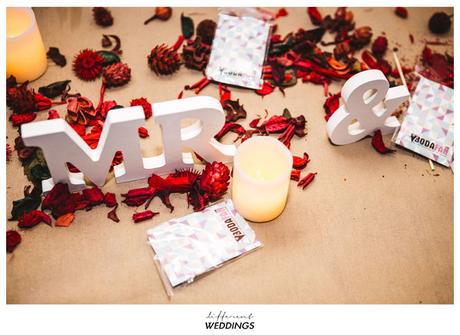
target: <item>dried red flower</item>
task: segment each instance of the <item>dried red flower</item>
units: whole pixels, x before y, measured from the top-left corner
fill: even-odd
[[[149,134],[147,129],[143,127],[139,127],[138,130],[139,137],[144,138],[150,137],[149,136]]]
[[[51,225],[51,218],[44,212],[40,210],[33,210],[27,213],[25,212],[20,216],[18,218],[18,227],[23,228],[31,228],[42,222],[47,223],[45,224]]]
[[[323,21],[322,16],[317,7],[308,7],[307,10],[307,12],[313,25],[317,26],[320,25],[321,25],[322,21]]]
[[[298,186],[302,187],[302,189],[305,189],[314,179],[317,173],[308,173],[307,175],[298,182]]]
[[[133,214],[132,218],[135,223],[137,223],[148,220],[159,214],[159,212],[153,212],[150,210],[145,210],[147,211],[140,212]]]
[[[113,17],[108,9],[103,7],[94,7],[93,10],[93,16],[95,21],[97,25],[104,27],[107,27],[113,25]]]
[[[88,98],[81,96],[78,97],[72,97],[67,100],[68,104],[67,106],[67,110],[69,118],[72,123],[77,123],[83,125],[90,125],[95,118],[97,113],[92,102]]]
[[[148,56],[147,55],[148,64],[153,72],[158,75],[170,75],[176,72],[180,68],[181,62],[180,56],[174,48],[169,47],[165,44],[161,44],[153,48]]]
[[[375,131],[373,136],[372,139],[372,145],[376,151],[382,154],[386,154],[395,151],[386,147],[384,141],[383,143],[383,139],[382,134],[380,129],[379,129]]]
[[[26,123],[32,122],[36,117],[37,116],[35,112],[29,112],[31,113],[17,114],[11,114],[10,118],[9,118],[12,123],[13,126],[16,127]]]
[[[406,18],[408,17],[408,10],[404,7],[395,7],[395,9],[394,11],[396,15],[400,17],[405,19]]]
[[[117,87],[122,86],[129,82],[131,78],[131,70],[128,65],[121,62],[117,62],[106,67],[103,73],[103,77],[108,88],[113,87]]]
[[[108,192],[104,195],[104,199],[103,200],[106,206],[109,207],[115,207],[117,204],[116,196],[114,193]]]
[[[73,70],[77,77],[83,80],[88,81],[94,80],[96,78],[101,74],[103,67],[104,58],[94,51],[90,49],[84,49],[76,56],[73,62]]]
[[[145,119],[149,119],[152,115],[152,107],[151,103],[149,103],[147,99],[143,97],[139,98],[131,100],[130,105],[131,106],[142,106],[144,111],[145,117]]]
[[[363,27],[356,28],[353,34],[352,38],[350,42],[353,46],[355,49],[359,49],[363,47],[368,44],[371,40],[372,36],[372,31],[371,27],[367,26],[363,26]]]
[[[224,194],[225,194],[228,188],[230,177],[230,172],[227,166],[220,162],[215,162],[207,164],[199,179],[200,190],[208,194],[210,198],[214,200],[220,198]]]
[[[306,167],[306,166],[309,161],[309,155],[305,152],[304,151],[303,157],[295,156],[293,156],[293,168],[299,170],[300,170]]]
[[[9,253],[13,252],[16,247],[21,243],[22,239],[21,235],[16,231],[14,230],[8,230],[6,233],[6,251]]]
[[[215,21],[208,19],[206,19],[201,21],[198,25],[196,29],[196,33],[198,37],[200,37],[202,42],[210,46],[212,44],[217,26],[216,22],[213,22]]]
[[[28,89],[28,82],[24,82],[24,83],[18,86],[14,86],[7,88],[6,105],[12,109],[14,113],[20,114],[24,113],[28,113],[36,111],[37,109],[35,105],[35,95],[33,91]]]
[[[68,213],[72,213],[76,210],[75,205],[70,192],[67,184],[57,183],[45,197],[42,202],[41,210],[51,210],[53,217],[56,219],[62,215]]]
[[[386,51],[388,47],[388,41],[386,37],[384,36],[378,36],[374,41],[371,48],[374,55],[378,56],[382,56]]]

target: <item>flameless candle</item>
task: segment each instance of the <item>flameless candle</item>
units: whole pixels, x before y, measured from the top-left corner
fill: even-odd
[[[18,82],[31,81],[41,76],[45,71],[47,67],[47,60],[46,51],[32,9],[28,8],[7,8],[6,28],[7,42],[7,78],[12,74]]]
[[[291,152],[281,142],[274,138],[266,136],[258,136],[247,140],[239,146],[234,157],[232,185],[232,197],[236,210],[245,218],[251,221],[258,222],[265,222],[273,219],[280,215],[284,208],[286,203],[293,160]]]

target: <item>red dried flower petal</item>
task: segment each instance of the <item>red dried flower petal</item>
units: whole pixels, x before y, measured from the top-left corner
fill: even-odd
[[[74,206],[74,209],[77,210],[82,210],[88,208],[90,205],[91,207],[89,200],[88,200],[80,193],[72,193],[71,196],[71,200]]]
[[[60,227],[68,227],[72,224],[75,217],[74,213],[66,213],[68,214],[64,214],[58,217],[55,222],[55,226]]]
[[[114,208],[110,211],[108,212],[107,217],[108,218],[112,220],[113,221],[118,223],[121,220],[118,217],[117,212],[116,214],[117,207],[118,209],[118,204],[116,204]]]
[[[395,151],[386,147],[384,141],[383,143],[383,139],[382,134],[380,129],[379,129],[375,131],[373,136],[372,139],[372,145],[376,151],[382,154],[386,154]]]
[[[327,122],[329,119],[333,114],[340,106],[340,100],[341,94],[340,92],[336,94],[334,94],[329,96],[324,103],[323,107],[326,113],[325,118]]]
[[[147,210],[145,211],[133,214],[132,218],[136,224],[137,223],[147,220],[148,220],[159,214],[159,212],[152,212],[151,210]]]
[[[313,25],[317,26],[320,25],[321,25],[322,21],[323,21],[322,16],[317,8],[318,7],[308,7],[307,12]]]
[[[257,128],[259,121],[260,123],[261,118],[260,117],[253,120],[249,123],[249,126],[252,128]]]
[[[55,110],[53,109],[48,111],[48,120],[55,119],[61,118],[60,117],[60,116],[58,112]]]
[[[243,126],[234,122],[226,122],[223,127],[214,137],[215,139],[219,141],[220,140],[230,131],[235,132],[242,135],[246,131]]]
[[[13,252],[16,247],[21,243],[22,239],[21,235],[18,232],[14,230],[8,230],[6,233],[6,249],[9,253]]]
[[[263,84],[262,88],[255,91],[258,95],[264,96],[273,92],[274,90],[274,86],[268,81],[264,81]]]
[[[280,17],[284,17],[288,15],[288,13],[286,9],[285,8],[281,8],[276,12],[275,16],[275,20],[276,19]]]
[[[145,119],[149,119],[152,115],[153,114],[152,110],[152,106],[151,103],[149,103],[147,99],[143,97],[135,99],[134,99],[130,102],[130,106],[142,106],[145,115]]]
[[[114,193],[108,192],[104,195],[104,202],[107,207],[115,207],[117,204],[116,195]]]
[[[149,136],[149,134],[147,129],[143,127],[139,127],[138,130],[139,137],[144,138],[150,137]]]
[[[96,186],[92,188],[87,188],[82,191],[84,198],[88,201],[91,206],[94,206],[100,204],[104,201],[104,195],[102,191]]]
[[[300,170],[306,167],[306,166],[309,161],[309,155],[305,152],[304,151],[303,157],[295,156],[293,156],[293,168],[296,169]]]
[[[295,181],[299,181],[300,180],[300,176],[301,172],[302,171],[298,170],[293,169],[291,172],[291,174],[290,179]]]
[[[9,118],[12,123],[13,126],[16,127],[26,123],[32,122],[36,117],[37,116],[35,112],[29,112],[31,113],[17,114],[11,114],[10,118]]]
[[[155,190],[151,187],[146,187],[144,188],[139,188],[130,190],[126,193],[121,195],[125,198],[122,202],[129,206],[139,206],[144,203],[155,195]]]
[[[44,212],[40,210],[33,210],[27,213],[24,212],[21,217],[20,215],[18,218],[18,227],[23,228],[31,228],[42,222],[47,223],[45,224],[51,225],[51,218]]]

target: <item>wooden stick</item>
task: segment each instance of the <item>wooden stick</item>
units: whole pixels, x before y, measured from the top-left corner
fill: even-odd
[[[407,83],[405,79],[399,59],[395,51],[393,51],[393,57],[396,64],[397,69],[403,85],[407,87]],[[431,159],[428,159],[429,164],[432,172],[433,170],[434,172],[435,168],[434,165]],[[393,142],[395,135],[396,137],[397,130],[397,128],[394,132],[391,140]],[[412,100],[410,95],[409,98],[409,103],[412,104]]]

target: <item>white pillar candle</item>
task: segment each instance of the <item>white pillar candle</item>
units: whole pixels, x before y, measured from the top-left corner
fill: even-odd
[[[35,16],[31,8],[13,8],[7,8],[6,28],[7,44],[7,78],[12,74],[18,82],[31,81],[41,76],[45,71],[47,67],[47,60],[46,51],[36,21]]]
[[[239,146],[234,157],[232,185],[232,198],[236,209],[242,216],[251,221],[258,222],[264,222],[272,220],[281,214],[285,206],[287,198],[293,161],[292,154],[286,146],[276,139],[268,136],[258,136],[247,140]]]

